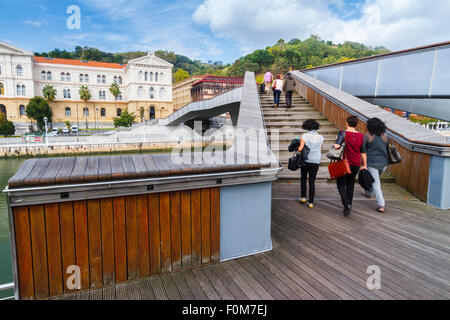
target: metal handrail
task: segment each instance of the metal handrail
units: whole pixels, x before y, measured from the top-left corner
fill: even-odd
[[[14,289],[14,283],[12,282],[13,283],[1,284],[0,285],[0,292]],[[12,300],[16,297],[12,296],[9,296],[11,297],[0,298],[0,301],[5,300]]]

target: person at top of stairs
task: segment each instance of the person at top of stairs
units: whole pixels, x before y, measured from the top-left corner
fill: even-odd
[[[300,167],[301,171],[301,197],[300,202],[308,205],[309,208],[314,208],[315,184],[316,176],[318,172],[321,158],[322,148],[324,137],[317,132],[320,126],[316,120],[312,119],[308,119],[302,123],[302,128],[308,132],[302,136],[298,150],[300,152],[302,151],[305,145],[310,149],[308,160],[305,160],[305,165]],[[307,178],[309,183],[309,198],[308,203],[306,200],[307,188],[306,184]]]
[[[283,86],[283,90],[285,91],[286,107],[287,108],[291,108],[292,106],[292,96],[296,86],[296,83],[291,74],[292,73],[288,73],[284,81]]]
[[[268,94],[271,87],[272,82],[273,80],[273,76],[269,69],[264,75],[265,91],[266,94]]]
[[[277,76],[277,78],[274,82],[272,87],[274,94],[274,102],[275,108],[279,106],[280,101],[281,93],[283,89],[283,81],[282,81],[280,76]]]

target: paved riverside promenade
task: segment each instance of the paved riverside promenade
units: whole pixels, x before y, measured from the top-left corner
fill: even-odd
[[[210,299],[214,300],[227,299],[278,299],[282,300],[317,299],[450,299],[450,210],[439,210],[419,201],[396,184],[383,184],[384,192],[387,202],[385,214],[376,213],[376,200],[368,200],[362,196],[360,187],[356,186],[352,214],[347,218],[343,217],[335,184],[317,184],[315,208],[311,210],[298,202],[299,188],[298,184],[278,182],[273,184],[272,231],[274,250],[267,253],[182,272],[159,276],[104,288],[58,297],[53,299],[142,299],[146,300],[159,299]],[[366,283],[369,276],[366,272],[368,267],[377,265],[381,272],[381,290],[369,290]]]

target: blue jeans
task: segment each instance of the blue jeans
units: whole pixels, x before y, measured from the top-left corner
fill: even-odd
[[[281,90],[276,90],[272,91],[274,92],[274,105],[275,103],[278,107],[279,106],[281,94]]]
[[[375,195],[377,202],[378,207],[383,207],[384,209],[385,204],[385,200],[382,193],[380,177],[386,170],[386,167],[381,170],[376,168],[370,167],[368,167],[368,170],[372,176],[375,181],[372,185],[372,191]]]

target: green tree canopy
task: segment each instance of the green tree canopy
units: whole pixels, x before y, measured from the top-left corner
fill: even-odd
[[[175,83],[179,82],[190,77],[189,72],[186,71],[181,68],[179,68],[175,73],[174,78],[175,76]]]
[[[15,134],[15,126],[13,122],[12,121],[8,121],[3,113],[0,113],[0,136],[4,136],[6,137],[11,136]]]
[[[131,113],[127,110],[129,109],[125,109],[120,117],[116,117],[113,122],[115,127],[131,127],[134,122],[136,118],[136,115],[133,113]]]
[[[47,102],[51,103],[52,102],[56,99],[57,91],[52,85],[47,84],[43,89],[43,96],[47,101]]]
[[[90,89],[86,86],[81,86],[79,90],[80,99],[82,100],[86,103],[88,101],[92,98],[92,95]]]
[[[119,85],[115,82],[111,84],[109,89],[111,93],[115,98],[116,100],[117,98],[121,93],[121,91]]]
[[[44,122],[44,118],[47,117],[49,123],[52,122],[52,111],[48,103],[44,98],[38,96],[31,99],[26,107],[26,113],[27,117],[36,121],[37,121],[38,128],[42,130],[45,126]]]

